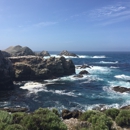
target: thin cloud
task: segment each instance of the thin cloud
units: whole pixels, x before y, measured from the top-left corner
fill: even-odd
[[[54,25],[58,23],[59,22],[41,22],[34,25],[36,27],[44,27]]]
[[[103,23],[101,24],[103,25],[107,25],[123,21],[130,19],[130,7],[126,5],[129,3],[126,4],[125,2],[125,4],[121,3],[120,4],[118,3],[117,5],[113,5],[100,8],[101,9],[96,9],[92,11],[89,13],[89,18],[90,16],[91,20],[99,22]]]

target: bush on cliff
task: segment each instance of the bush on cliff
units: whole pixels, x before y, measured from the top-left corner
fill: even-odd
[[[120,111],[121,110],[114,108],[113,108],[106,110],[105,113],[108,117],[109,115],[114,121],[115,119],[118,115]]]
[[[82,120],[90,122],[92,125],[92,127],[88,129],[91,130],[111,130],[112,123],[112,119],[105,114],[101,112],[95,111],[88,111],[84,113],[83,113],[80,118]]]
[[[39,130],[43,129],[48,130],[67,130],[67,127],[63,124],[58,116],[53,112],[48,109],[39,108],[39,109],[34,112],[33,114],[29,114],[22,119],[20,124],[24,125],[27,129],[32,130]]]
[[[0,130],[44,130],[42,129],[49,130],[67,130],[67,128],[65,124],[63,124],[63,123],[58,115],[57,116],[58,112],[56,110],[52,110],[52,111],[48,109],[39,108],[39,109],[30,114],[22,112],[18,112],[10,114],[9,113],[4,111],[0,111]]]
[[[115,120],[118,125],[122,127],[127,127],[125,126],[130,127],[130,110],[121,110],[119,114],[118,115]]]

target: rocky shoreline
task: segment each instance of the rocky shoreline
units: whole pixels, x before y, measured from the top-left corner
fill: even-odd
[[[25,81],[32,80],[30,81],[39,80],[51,79],[64,76],[75,74],[75,66],[72,61],[73,60],[68,60],[66,59],[62,56],[58,58],[52,57],[51,57],[47,59],[43,58],[45,56],[50,56],[50,55],[47,51],[43,51],[39,53],[34,53],[31,49],[27,47],[23,47],[19,45],[18,46],[10,47],[3,51],[0,51],[0,90],[6,90],[13,89],[14,85],[13,86],[13,81]],[[68,51],[68,55],[70,55],[69,53]]]

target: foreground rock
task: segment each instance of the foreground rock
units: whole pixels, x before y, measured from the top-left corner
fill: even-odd
[[[50,56],[49,52],[47,51],[43,51],[37,54],[39,56],[44,56],[42,57],[46,56]]]
[[[11,57],[11,56],[8,52],[4,51],[1,51],[4,57]]]
[[[63,111],[62,109],[62,114],[61,114],[63,119],[77,118],[83,113],[77,110],[71,111],[64,109]]]
[[[31,55],[35,55],[35,53],[28,47],[23,47],[19,45],[15,46],[12,46],[6,49],[5,51],[7,52],[12,56],[24,56]]]
[[[72,61],[73,60],[67,60],[63,57],[58,58],[52,57],[51,57],[48,59],[43,59],[42,57],[36,56],[22,56],[20,57],[10,57],[10,59],[12,62],[15,72],[15,79],[13,80],[18,81],[35,80],[42,80],[46,79],[59,77],[67,75],[70,75],[75,73],[75,67]]]
[[[68,129],[66,130],[77,130],[83,128],[88,128],[88,130],[90,126],[91,128],[91,124],[89,122],[85,121],[81,121],[75,118],[70,118],[72,119],[67,119],[63,120],[64,124],[66,124],[66,125]]]
[[[69,52],[66,50],[64,51],[63,51],[58,55],[65,56],[69,56],[78,57],[76,54]]]
[[[6,90],[14,88],[13,87],[13,80],[12,80],[14,76],[14,72],[11,61],[3,56],[2,52],[0,50],[0,90]]]
[[[130,88],[121,87],[119,86],[115,86],[117,87],[113,87],[113,90],[117,92],[123,93],[126,92],[130,92]]]

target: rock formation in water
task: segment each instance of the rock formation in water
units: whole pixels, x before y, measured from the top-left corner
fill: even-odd
[[[2,52],[0,50],[0,90],[5,90],[14,88],[13,87],[13,82],[14,72],[11,61],[3,56]]]
[[[49,52],[47,51],[43,51],[37,54],[39,56],[44,56],[42,57],[46,56],[50,56]]]
[[[78,57],[76,54],[69,52],[66,50],[62,51],[59,55],[64,56],[69,56]]]
[[[31,55],[35,55],[35,53],[28,47],[23,47],[19,45],[15,46],[12,46],[8,48],[5,50],[3,50],[7,52],[12,56],[24,56]]]
[[[67,60],[63,57],[58,58],[52,57],[51,57],[48,59],[43,59],[42,57],[36,56],[22,56],[20,57],[11,57],[9,58],[11,61],[13,65],[13,67],[15,71],[15,79],[13,79],[17,81],[30,80],[42,80],[50,78],[61,77],[61,76],[70,75],[75,73],[75,67],[72,61],[73,60]]]
[[[113,90],[117,92],[123,93],[124,92],[130,92],[130,88],[121,87],[119,86],[115,86],[117,87],[113,87]]]

